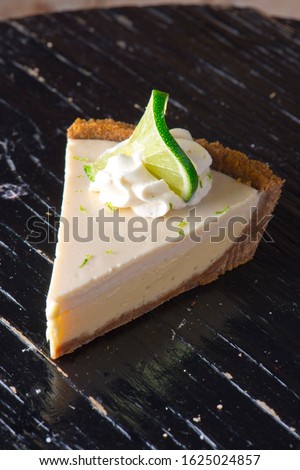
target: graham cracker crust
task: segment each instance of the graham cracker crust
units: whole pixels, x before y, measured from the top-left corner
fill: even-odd
[[[178,288],[151,302],[125,314],[89,335],[83,335],[59,346],[52,356],[54,359],[71,352],[94,339],[111,331],[150,311],[174,297],[199,285],[204,285],[214,281],[222,274],[252,259],[268,222],[268,216],[272,214],[279,198],[284,181],[273,173],[269,166],[256,160],[251,160],[241,152],[224,147],[218,142],[210,143],[203,139],[196,139],[201,145],[207,149],[213,160],[213,168],[245,184],[252,186],[261,193],[257,209],[253,214],[250,222],[241,235],[225,253],[201,274],[194,275]],[[101,139],[117,141],[121,141],[129,137],[134,129],[133,125],[115,121],[111,119],[86,121],[78,118],[68,130],[68,137],[75,139]],[[266,221],[263,226],[256,221]]]

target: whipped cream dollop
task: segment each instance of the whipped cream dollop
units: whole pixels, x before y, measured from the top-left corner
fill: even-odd
[[[206,196],[210,189],[212,184],[210,169],[212,161],[211,157],[207,151],[199,144],[193,140],[189,131],[182,129],[171,129],[171,134],[190,159],[194,165],[198,175],[199,181],[198,187],[190,200],[186,202],[173,191],[163,179],[158,179],[151,174],[146,168],[143,163],[143,154],[142,150],[138,150],[129,157],[121,153],[108,159],[107,163],[104,169],[97,172],[95,177],[95,181],[90,183],[90,191],[99,192],[99,198],[101,203],[111,205],[118,208],[131,208],[138,216],[155,218],[163,216],[172,209],[178,209],[198,204],[202,198]]]

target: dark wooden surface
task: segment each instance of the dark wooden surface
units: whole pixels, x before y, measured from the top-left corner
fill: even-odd
[[[169,7],[133,8],[58,14],[5,22],[0,25],[0,211],[0,339],[0,448],[36,449],[138,449],[219,449],[300,448],[299,326],[299,96],[300,26],[298,22],[270,19],[250,10],[216,10],[204,7]],[[128,326],[122,328],[55,362],[49,360],[45,332],[45,304],[55,247],[56,217],[60,210],[64,167],[65,130],[76,117],[112,117],[136,123],[153,87],[171,93],[168,116],[169,126],[188,127],[196,138],[202,136],[242,150],[251,156],[267,162],[287,183],[268,231],[274,242],[262,242],[253,261],[224,276],[216,282],[182,295]],[[27,220],[34,215],[43,221],[49,211],[48,229],[52,241],[34,245],[28,238]]]

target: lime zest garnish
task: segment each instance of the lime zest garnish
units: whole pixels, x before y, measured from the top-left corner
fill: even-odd
[[[114,212],[114,211],[118,209],[118,207],[114,206],[111,202],[107,202],[105,203],[106,205],[110,210]]]
[[[188,222],[184,220],[183,220],[178,223],[178,228],[179,226],[178,231],[179,235],[184,237],[186,235],[183,229],[187,224],[188,226]]]
[[[105,253],[108,254],[113,254],[113,250],[109,249],[111,250],[106,250]]]
[[[82,190],[81,189],[77,189],[75,192],[79,193],[80,192],[81,194]]]
[[[169,209],[172,210],[173,209],[173,205],[171,201],[169,204]]]
[[[83,157],[73,156],[73,159],[78,161],[85,162],[89,162],[91,161],[87,158]]]
[[[199,176],[198,180],[199,178],[199,185],[201,189],[203,188],[203,184],[201,179]]]
[[[171,134],[167,126],[165,119],[165,115],[169,94],[153,89],[149,102],[143,115],[133,133],[128,139],[103,153],[96,162],[90,165],[85,165],[84,170],[91,181],[95,181],[95,174],[106,166],[108,159],[121,153],[130,156],[137,150],[142,150],[143,154],[143,162],[147,170],[156,178],[165,180],[169,187],[186,202],[188,202],[198,187],[198,176],[195,167],[187,155],[179,145]]]
[[[80,268],[84,267],[92,257],[92,255],[91,254],[87,254],[87,256],[86,254],[82,263],[79,267]]]
[[[208,171],[207,176],[208,179],[211,180],[212,180],[212,175],[211,171]]]
[[[87,212],[86,208],[82,205],[80,205],[80,211],[87,213]]]
[[[98,170],[97,168],[96,170],[95,164],[90,164],[92,165],[84,165],[84,170],[87,176],[90,180],[90,181],[94,182],[95,180],[95,176]]]
[[[218,215],[225,213],[229,210],[230,206],[228,205],[226,205],[223,210],[217,211],[216,210],[215,214]]]
[[[79,175],[77,175],[77,178],[81,178],[85,176],[82,174]]]
[[[188,222],[184,220],[182,220],[182,221],[178,223],[178,227],[184,227],[189,224],[188,223]]]

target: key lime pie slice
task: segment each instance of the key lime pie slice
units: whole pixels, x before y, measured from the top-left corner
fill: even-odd
[[[267,165],[247,158],[244,154],[224,147],[218,142],[210,143],[203,139],[193,140],[189,132],[182,129],[168,130],[164,117],[168,95],[154,90],[145,112],[137,127],[110,119],[86,121],[78,118],[69,129],[66,155],[65,182],[60,226],[52,277],[47,300],[47,337],[50,342],[51,358],[57,358],[153,309],[173,297],[196,286],[210,283],[226,271],[246,262],[252,258],[280,194],[283,181],[272,173]]]

